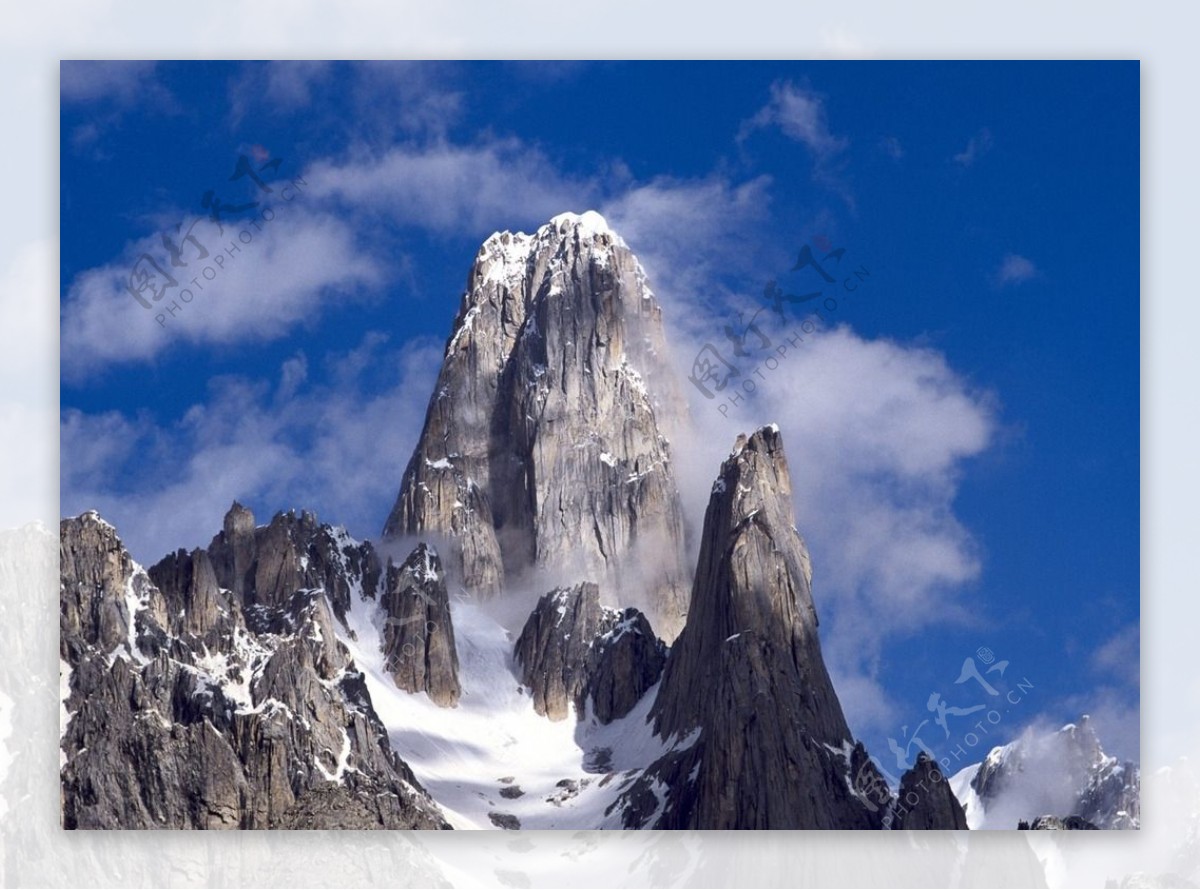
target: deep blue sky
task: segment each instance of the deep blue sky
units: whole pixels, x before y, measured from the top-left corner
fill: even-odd
[[[505,158],[536,156],[532,178],[555,176],[558,190],[603,203],[650,182],[745,184],[769,176],[737,234],[748,245],[731,261],[704,266],[730,243],[694,242],[696,263],[717,290],[754,291],[791,262],[796,244],[820,230],[870,265],[881,290],[845,317],[858,336],[935,349],[968,385],[992,400],[999,426],[990,446],[958,467],[953,512],[971,535],[982,569],[968,592],[981,620],[930,621],[920,632],[891,634],[880,652],[876,677],[906,723],[927,719],[926,699],[933,688],[952,698],[962,658],[987,645],[1037,687],[1036,701],[1005,726],[1039,715],[1061,724],[1086,709],[1111,712],[1127,731],[1106,746],[1136,757],[1136,629],[1139,611],[1139,71],[1137,63],[1009,63],[429,64],[271,69],[261,65],[188,62],[129,68],[63,70],[61,193],[61,274],[65,327],[86,271],[129,264],[133,242],[165,230],[166,220],[201,213],[200,196],[211,187],[231,201],[254,200],[252,184],[227,181],[239,153],[264,145],[287,178],[327,163],[351,167],[399,146],[416,154],[515,146]],[[382,272],[369,286],[324,288],[306,317],[257,337],[163,335],[129,362],[86,357],[63,378],[62,407],[90,418],[119,416],[140,429],[138,449],[102,465],[109,479],[67,479],[93,438],[64,438],[64,512],[81,510],[76,491],[113,493],[112,514],[157,502],[147,489],[189,460],[186,411],[214,400],[214,382],[226,376],[277,381],[281,364],[302,352],[311,382],[333,384],[327,356],[353,351],[369,330],[388,333],[390,350],[425,336],[444,341],[478,242],[496,228],[531,229],[547,218],[543,201],[523,201],[519,191],[498,210],[431,228],[418,212],[334,198],[321,207],[348,227],[356,250],[379,261]],[[750,124],[781,84],[819,104],[818,130],[800,134],[779,123]],[[350,531],[363,538],[376,532],[399,480],[395,477],[370,516]],[[239,494],[261,513],[302,506],[253,489]],[[863,731],[872,752],[886,758],[886,728]],[[196,303],[176,326],[221,307]],[[198,528],[217,530],[220,514],[198,517]],[[363,386],[388,387],[386,368]],[[876,620],[842,614],[831,623]],[[85,349],[64,335],[64,352]]]

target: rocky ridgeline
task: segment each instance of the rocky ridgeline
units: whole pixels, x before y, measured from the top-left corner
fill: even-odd
[[[684,524],[668,435],[682,429],[684,401],[666,362],[661,312],[635,256],[598,215],[563,214],[531,234],[498,233],[486,240],[473,263],[421,433],[384,530],[385,539],[439,541],[447,561],[423,542],[397,564],[305,512],[278,514],[264,527],[236,503],[208,547],[170,555],[145,572],[128,556],[114,529],[93,513],[62,521],[61,534],[61,652],[64,670],[63,823],[70,828],[445,828],[441,812],[391,743],[347,643],[362,647],[360,605],[369,604],[384,671],[396,688],[453,709],[463,694],[447,578],[482,600],[514,594],[535,580],[548,590],[525,621],[512,652],[517,679],[543,717],[608,723],[629,718],[615,735],[635,740],[649,762],[611,773],[612,748],[582,753],[580,768],[606,778],[563,778],[547,805],[568,808],[578,796],[608,787],[604,825],[667,829],[959,829],[1017,780],[1036,752],[1009,747],[960,780],[973,797],[965,813],[950,783],[924,755],[891,790],[848,726],[822,657],[808,551],[795,525],[790,472],[779,429],[770,425],[738,439],[711,488],[694,573],[685,563]],[[1070,762],[1061,779],[1073,818],[1110,828],[1137,824],[1136,768],[1104,756],[1087,726],[1065,731],[1054,753]],[[498,797],[515,802],[526,790],[508,776]],[[520,828],[517,815],[490,812],[494,827]],[[1050,818],[1033,828],[1085,827]],[[494,683],[512,684],[513,676],[498,670]]]
[[[61,743],[63,825],[70,828],[449,828],[404,761],[392,749],[364,682],[333,626],[353,596],[374,588],[383,571],[373,550],[317,523],[311,514],[280,514],[267,526],[255,527],[251,514],[236,504],[210,548],[172,554],[147,572],[132,560],[113,527],[92,513],[61,522],[60,652],[64,665],[66,723]]]
[[[953,778],[964,798],[972,798],[979,824],[998,813],[1008,822],[1001,827],[1014,828],[1019,818],[1035,828],[1067,828],[1134,829],[1140,827],[1140,771],[1136,764],[1105,754],[1088,715],[1077,721],[1048,734],[1028,731],[1014,742],[993,749],[982,763],[964,770]]]

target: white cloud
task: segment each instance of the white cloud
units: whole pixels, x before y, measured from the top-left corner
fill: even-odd
[[[1091,662],[1094,670],[1110,679],[1136,688],[1140,681],[1140,627],[1136,622],[1124,627],[1099,646],[1092,655]]]
[[[359,538],[378,534],[395,497],[404,467],[416,440],[441,359],[441,346],[426,338],[391,350],[382,334],[368,334],[356,350],[330,359],[324,383],[307,380],[307,359],[301,354],[281,364],[278,382],[237,377],[213,380],[209,397],[162,424],[147,416],[129,417],[113,412],[90,415],[71,408],[62,414],[62,452],[72,458],[62,463],[62,511],[65,516],[96,508],[115,525],[137,559],[151,563],[179,547],[206,545],[233,500],[268,505],[269,509],[311,508],[321,520],[344,524]]]
[[[372,145],[390,145],[405,137],[444,138],[450,127],[461,119],[464,94],[453,86],[455,67],[452,63],[395,60],[391,61],[363,61],[350,64],[325,61],[278,61],[245,63],[229,86],[230,122],[235,128],[249,116],[291,116],[313,129],[315,114],[321,123],[318,129],[346,130],[346,119],[353,120],[352,138]],[[336,83],[339,89],[336,97],[325,89]]]
[[[329,78],[334,64],[327,61],[269,61],[245,63],[237,77],[231,80],[229,88],[230,120],[236,128],[255,107],[261,107],[271,112],[288,112],[308,108],[312,99],[314,88]]]
[[[677,302],[681,314],[701,296],[710,295],[720,287],[717,273],[751,272],[758,253],[757,227],[769,216],[771,178],[764,176],[742,183],[734,183],[725,178],[715,176],[699,180],[681,180],[663,177],[630,188],[605,202],[600,209],[610,224],[623,237],[647,271],[651,285],[667,306]]]
[[[373,135],[385,143],[395,142],[398,135],[413,135],[444,139],[450,127],[462,118],[465,93],[453,87],[455,64],[409,60],[365,61],[355,67],[354,102],[360,111],[359,120],[368,123]]]
[[[305,61],[273,61],[267,63],[266,96],[267,101],[283,104],[289,107],[301,107],[307,104],[311,98],[313,85],[325,79],[331,74],[332,62],[307,60]]]
[[[1037,277],[1039,271],[1032,261],[1022,256],[1015,254],[1007,254],[996,273],[995,278],[998,285],[1020,284]]]
[[[425,147],[405,144],[368,157],[341,162],[323,161],[314,164],[305,175],[312,183],[315,197],[334,199],[384,212],[394,221],[445,233],[475,232],[482,238],[496,229],[533,228],[565,210],[583,211],[595,205],[600,190],[594,180],[577,180],[560,174],[548,158],[517,140],[511,139],[473,146],[440,143]]]
[[[770,177],[762,176],[739,184],[719,175],[696,179],[661,177],[637,184],[619,163],[588,178],[563,174],[546,155],[518,140],[505,138],[467,147],[441,142],[428,146],[407,145],[344,162],[322,161],[306,172],[315,196],[386,214],[391,221],[444,233],[473,234],[481,239],[501,228],[531,231],[561,212],[597,208],[630,245],[656,282],[671,283],[692,293],[713,269],[749,268],[759,242],[751,228],[768,218]]]
[[[855,205],[855,199],[845,179],[844,172],[846,161],[844,154],[850,143],[848,139],[834,134],[828,125],[824,99],[818,93],[790,82],[784,81],[772,84],[770,101],[752,117],[742,123],[737,139],[742,144],[755,130],[775,126],[788,137],[805,145],[813,156],[812,180],[839,194],[852,210]]]
[[[848,139],[833,134],[828,126],[823,98],[819,94],[790,82],[775,82],[771,88],[771,100],[742,126],[738,139],[744,139],[755,130],[776,125],[786,136],[806,145],[819,161],[825,161],[844,150],[849,144]]]
[[[387,270],[356,241],[355,227],[375,213],[394,223],[439,233],[483,237],[499,229],[533,230],[561,211],[600,208],[638,254],[654,279],[690,300],[698,294],[722,294],[713,273],[749,270],[762,246],[753,229],[768,216],[770,179],[764,176],[738,184],[718,175],[688,181],[663,176],[639,185],[621,165],[614,165],[607,178],[565,176],[545,155],[514,138],[465,147],[438,141],[430,145],[406,144],[341,160],[321,159],[302,173],[307,185],[294,203],[274,202],[277,218],[257,232],[238,254],[201,262],[218,273],[213,281],[199,280],[176,315],[160,318],[193,278],[171,269],[160,231],[131,244],[120,259],[79,274],[68,286],[62,309],[63,371],[71,380],[109,364],[151,361],[175,343],[218,344],[271,340],[318,316],[327,302],[364,291],[401,272],[403,258],[390,258]],[[151,311],[141,306],[126,288],[136,259],[148,252],[178,283]],[[228,225],[219,239],[205,220],[197,231],[213,256],[248,227]],[[172,216],[159,213],[165,232]]]
[[[70,283],[62,308],[62,373],[75,380],[106,365],[151,360],[177,343],[220,344],[277,339],[303,323],[312,323],[330,301],[340,302],[381,281],[380,264],[360,250],[352,227],[336,217],[315,209],[301,191],[290,204],[282,199],[272,203],[274,217],[255,226],[247,222],[226,221],[223,235],[205,220],[194,231],[209,256],[196,260],[200,250],[189,244],[185,268],[174,270],[161,243],[162,233],[145,237],[130,247],[123,259],[83,272]],[[152,308],[144,308],[127,289],[137,257],[148,252],[176,282],[158,303],[146,297]],[[174,304],[180,307],[173,317],[167,309]]]
[[[151,61],[117,61],[65,60],[60,63],[60,94],[63,102],[89,102],[101,100],[112,100],[119,104],[128,105],[149,89],[155,89],[152,80],[156,63]]]
[[[963,167],[969,167],[990,150],[993,144],[992,134],[989,129],[985,127],[969,139],[967,146],[960,152],[953,156],[953,161]]]
[[[936,351],[880,340],[867,340],[842,327],[804,336],[773,370],[751,360],[731,387],[753,379],[756,393],[724,415],[688,382],[695,432],[677,446],[687,515],[702,516],[712,479],[737,434],[773,421],[780,425],[791,470],[798,527],[810,547],[814,568],[814,597],[821,620],[822,642],[852,727],[861,734],[872,728],[895,728],[887,721],[894,716],[878,679],[877,658],[885,641],[910,635],[945,621],[968,622],[983,619],[972,593],[981,568],[975,540],[954,515],[953,505],[965,462],[989,448],[998,427],[993,397],[973,389]],[[692,357],[707,340],[736,363],[720,331],[724,319],[702,318],[673,326],[685,377]],[[763,318],[759,318],[774,350],[787,340]]]
[[[157,63],[146,61],[75,61],[65,60],[60,63],[60,102],[63,107],[72,106],[77,111],[86,106],[87,119],[70,130],[69,139],[74,152],[90,152],[95,159],[106,159],[111,156],[103,146],[103,138],[106,133],[122,124],[126,115],[136,108],[141,111],[175,112],[177,107],[174,97],[155,77]]]

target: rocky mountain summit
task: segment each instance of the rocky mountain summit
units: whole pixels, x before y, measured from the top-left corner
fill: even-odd
[[[459,667],[445,577],[439,556],[431,547],[423,543],[418,545],[399,567],[388,564],[382,597],[385,616],[384,654],[397,687],[410,692],[426,692],[433,701],[442,706],[455,705],[461,693],[458,677]]]
[[[848,725],[822,656],[810,554],[796,526],[791,472],[778,426],[739,436],[711,488],[694,567],[687,564],[684,518],[670,437],[683,429],[685,403],[668,363],[661,311],[629,246],[595,213],[559,215],[531,235],[503,232],[488,237],[474,259],[421,431],[379,543],[361,542],[306,511],[279,512],[265,525],[236,502],[208,546],[174,552],[144,571],[95,512],[61,521],[62,819],[67,828],[356,828],[961,829],[989,819],[1019,821],[1009,798],[1056,757],[1070,765],[1038,786],[1046,794],[1018,815],[1040,827],[1128,827],[1138,821],[1136,768],[1104,755],[1086,723],[1064,729],[1052,743],[1016,742],[950,782],[923,755],[892,789]]]
[[[445,539],[463,587],[484,598],[494,596],[533,574],[544,590],[592,579],[647,615],[657,631],[670,641],[682,625],[686,603],[684,525],[669,443],[685,403],[668,368],[661,310],[634,255],[597,213],[559,215],[532,234],[502,232],[485,240],[472,266],[419,442],[405,471],[397,500],[385,527],[385,536]],[[653,568],[645,576],[639,566],[653,555]]]
[[[651,715],[655,731],[662,738],[690,739],[651,766],[626,797],[626,826],[662,828],[881,828],[883,809],[857,791],[852,776],[874,769],[847,726],[821,654],[811,590],[812,570],[807,549],[795,526],[790,475],[779,429],[772,426],[739,438],[715,481],[706,513],[687,624],[671,650]],[[666,788],[649,813],[655,783]]]
[[[270,525],[256,528],[248,511],[235,505],[209,549],[169,556],[147,572],[129,556],[113,527],[91,512],[61,523],[60,643],[63,673],[62,799],[65,828],[448,828],[439,810],[392,747],[359,672],[336,635],[333,602],[379,576],[373,552],[316,523],[311,515],[280,514]]]

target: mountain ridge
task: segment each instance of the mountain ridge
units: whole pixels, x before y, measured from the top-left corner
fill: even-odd
[[[529,578],[544,590],[588,579],[598,582],[606,599],[614,588],[626,588],[622,604],[642,610],[668,642],[682,625],[687,575],[683,516],[667,433],[678,427],[684,404],[669,367],[661,311],[636,258],[596,212],[559,215],[532,234],[501,232],[487,238],[474,260],[419,439],[384,529],[384,539],[441,535],[466,591],[486,599]]]
[[[532,234],[499,232],[487,237],[474,258],[417,440],[379,542],[357,540],[305,510],[280,512],[262,526],[236,501],[207,547],[167,554],[147,570],[132,561],[114,528],[93,512],[62,521],[63,821],[66,827],[902,829],[963,829],[1008,780],[1004,770],[978,767],[965,783],[976,797],[961,802],[932,762],[921,759],[890,789],[849,726],[822,655],[811,558],[796,523],[791,473],[780,427],[769,423],[738,437],[711,485],[693,566],[685,553],[686,525],[670,437],[684,427],[686,405],[669,365],[662,313],[635,255],[598,213],[558,215]],[[1132,810],[1114,765],[1079,731],[1071,748],[1108,770],[1079,808],[1109,821]]]

